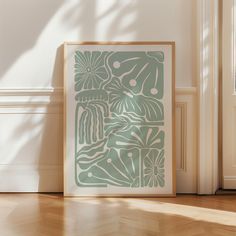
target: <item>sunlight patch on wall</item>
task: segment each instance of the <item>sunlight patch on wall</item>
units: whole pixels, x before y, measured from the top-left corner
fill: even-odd
[[[137,6],[137,1],[117,1],[113,0],[111,1],[101,0],[96,1],[96,13],[98,21],[97,22],[97,28],[96,30],[97,34],[97,38],[102,41],[112,40],[119,41],[131,41],[136,39],[136,30],[138,30],[135,25],[138,11]]]
[[[70,40],[75,41],[78,37],[78,28],[76,27],[69,28],[68,22],[70,18],[65,18],[65,14],[73,8],[76,9],[78,1],[73,0],[66,1],[59,10],[52,16],[50,20],[41,32],[40,36],[33,47],[29,50],[25,52],[17,58],[15,62],[8,70],[3,76],[0,81],[0,88],[13,87],[47,87],[54,86],[58,87],[62,86],[62,75],[58,78],[52,78],[53,74],[55,59],[58,47],[66,40]],[[29,29],[30,30],[34,28],[34,23],[33,20]],[[21,43],[16,41],[19,47],[21,47]],[[10,51],[11,45],[6,45]],[[26,34],[25,37],[29,37]]]

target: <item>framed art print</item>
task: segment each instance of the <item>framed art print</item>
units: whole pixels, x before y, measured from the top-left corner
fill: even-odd
[[[175,83],[174,79],[175,67],[175,44],[171,42],[83,42],[79,43],[65,43],[64,48],[64,154],[64,196],[175,196],[174,120],[174,89]]]

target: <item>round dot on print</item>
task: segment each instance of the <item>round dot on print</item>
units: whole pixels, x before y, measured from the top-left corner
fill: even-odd
[[[117,69],[120,67],[120,62],[119,61],[115,61],[113,64],[113,67]]]
[[[107,163],[111,163],[113,161],[110,159],[111,158],[107,159]]]
[[[158,92],[159,91],[155,88],[153,88],[150,90],[151,94],[156,95]]]
[[[131,87],[137,86],[135,85],[137,84],[136,81],[133,79],[131,79],[129,83]]]
[[[130,152],[126,155],[128,155],[128,157],[132,157],[132,153]]]
[[[92,177],[92,173],[90,171],[88,174],[88,177]]]

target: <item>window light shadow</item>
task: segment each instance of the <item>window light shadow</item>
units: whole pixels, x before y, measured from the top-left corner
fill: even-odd
[[[181,10],[186,4],[195,5],[186,0],[177,5],[172,5],[164,1],[149,0],[147,1],[129,1],[113,0],[109,1],[105,0],[59,0],[42,0],[36,4],[35,1],[27,0],[22,0],[19,4],[12,0],[2,0],[0,5],[5,13],[0,15],[0,29],[4,32],[6,28],[5,22],[14,15],[15,21],[9,22],[8,32],[1,38],[0,51],[5,53],[1,57],[5,64],[0,63],[0,84],[1,88],[11,87],[16,88],[26,87],[27,89],[34,88],[63,88],[63,58],[62,47],[58,49],[59,45],[64,41],[106,41],[113,40],[117,41],[152,40],[158,41],[165,40],[176,40],[177,45],[181,40],[186,40],[188,50],[192,45],[184,37],[173,36],[173,25],[175,25],[175,17],[168,20],[170,15],[175,15],[178,22],[178,31],[182,32],[190,29],[191,22],[185,25],[180,20],[182,16],[181,11],[177,11],[174,6],[178,6]],[[52,146],[50,144],[51,134],[57,135],[52,120],[48,122],[46,117],[52,116],[59,123],[62,119],[62,114],[47,115],[49,110],[40,116],[36,110],[23,115],[12,128],[10,133],[7,134],[2,144],[3,147],[14,138],[20,140],[16,146],[12,144],[10,152],[6,153],[6,157],[13,163],[16,162],[24,156],[30,156],[39,160],[40,165],[48,164],[53,151],[58,152],[58,163],[62,163],[62,147]],[[189,67],[187,63],[192,60],[186,60],[186,54],[187,50],[177,46],[177,52],[182,51],[178,54],[184,56],[177,61],[184,61],[185,69]],[[38,155],[31,147],[33,143],[37,143],[37,149]],[[62,135],[59,133],[58,143],[62,146]],[[163,31],[163,21],[169,25]],[[56,124],[55,126],[62,131],[62,125]],[[32,101],[30,97],[24,106],[23,104],[22,108]],[[177,70],[177,81],[181,77]],[[162,9],[168,10],[168,16]],[[42,170],[41,174],[41,180],[44,175]],[[49,154],[44,150],[50,149]],[[186,73],[186,78],[191,77]],[[157,20],[162,18],[162,22]],[[158,34],[159,30],[163,34]],[[176,65],[179,69],[180,64]],[[50,132],[49,138],[47,137]]]
[[[113,230],[113,234],[118,233],[124,235],[128,235],[132,231],[134,235],[155,235],[158,233],[163,233],[160,235],[176,235],[177,233],[180,235],[192,235],[193,232],[200,235],[218,235],[217,232],[227,233],[231,232],[233,236],[236,231],[236,212],[228,211],[196,206],[195,203],[187,205],[182,202],[186,201],[183,199],[179,201],[177,196],[177,200],[173,200],[174,203],[168,202],[168,199],[158,199],[118,198],[93,199],[89,198],[81,199],[65,199],[66,204],[65,211],[65,217],[68,218],[73,214],[73,221],[77,230],[81,229],[84,235],[97,232],[97,228],[104,223],[104,219],[107,224],[112,224]],[[65,232],[70,229],[65,225],[64,227]],[[103,233],[108,233],[105,227]],[[201,200],[199,196],[199,200],[204,202],[204,198]],[[209,203],[211,198],[205,201]],[[81,218],[82,213],[84,217]],[[85,222],[90,222],[90,224]]]
[[[50,1],[44,0],[39,1],[25,0],[21,1],[7,0],[0,0],[0,7],[1,11],[0,16],[0,32],[1,30],[0,45],[1,56],[0,65],[0,78],[5,74],[19,57],[27,51],[34,47],[37,41],[39,36],[44,29],[50,19],[55,13],[65,0],[54,0]],[[41,13],[43,8],[43,14]]]

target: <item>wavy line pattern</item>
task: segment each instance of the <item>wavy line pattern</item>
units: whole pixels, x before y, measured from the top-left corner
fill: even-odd
[[[164,89],[164,54],[160,51],[121,51],[117,52],[111,51],[81,51],[77,50],[74,56],[75,62],[74,66],[75,92],[76,92],[75,99],[76,104],[75,115],[75,180],[77,185],[81,187],[108,187],[147,188],[165,187],[165,133],[163,129],[164,121],[163,93]]]

